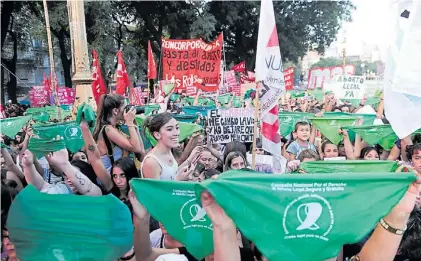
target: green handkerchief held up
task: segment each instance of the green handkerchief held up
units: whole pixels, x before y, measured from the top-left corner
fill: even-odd
[[[398,167],[397,161],[371,160],[336,160],[334,161],[322,161],[304,162],[300,164],[300,169],[307,173],[339,173],[337,172],[346,173],[369,172],[394,172]]]
[[[349,126],[354,125],[357,119],[358,121],[358,117],[344,116],[335,116],[337,117],[328,116],[326,117],[314,117],[309,119],[323,135],[333,143],[335,144],[339,144],[339,142],[343,139],[342,135],[339,134],[339,129],[345,126]]]
[[[80,124],[83,118],[86,122],[87,122],[90,128],[94,128],[95,126],[96,119],[96,115],[92,108],[89,104],[83,103],[79,105],[76,117],[76,123],[80,125]]]
[[[57,123],[48,125],[38,126],[33,126],[34,133],[43,139],[55,139],[59,135],[63,137],[67,147],[72,153],[79,151],[83,147],[84,143],[82,132],[79,126],[76,122],[67,122],[63,123]]]
[[[365,141],[370,145],[380,144],[384,149],[389,150],[393,148],[394,144],[398,137],[393,130],[390,124],[386,125],[377,125],[357,126],[353,126],[346,128],[353,131],[359,135]]]
[[[308,118],[309,118],[315,115],[310,113],[292,112],[279,112],[278,114],[280,125],[280,134],[284,137],[288,136],[293,130],[294,132],[295,124],[298,122],[308,122]]]
[[[203,190],[208,190],[247,239],[251,240],[268,260],[275,261],[306,261],[323,260],[337,256],[343,244],[358,242],[374,228],[381,218],[388,214],[404,195],[410,184],[417,179],[413,173],[349,173],[302,175],[267,175],[247,173],[240,171],[229,171],[215,180],[207,180],[196,187],[196,194],[198,198]]]
[[[0,119],[0,133],[1,133],[13,139],[14,139],[16,134],[24,127],[31,118],[30,114],[27,116],[14,117],[5,119]]]
[[[127,206],[118,199],[111,195],[96,197],[73,195],[58,195],[42,193],[30,184],[17,195],[10,209],[6,226],[8,229],[10,238],[14,245],[19,260],[44,261],[55,261],[59,260],[74,261],[86,260],[95,261],[114,261],[125,254],[132,248],[133,228],[130,211]]]
[[[191,182],[164,181],[148,179],[131,179],[130,185],[138,199],[155,219],[162,223],[170,235],[185,245],[188,251],[196,258],[200,260],[213,252],[213,226],[204,209],[200,207],[200,201],[197,200],[195,194],[195,187],[197,183]]]
[[[49,139],[41,139],[32,137],[29,141],[28,148],[38,159],[51,152],[55,152],[66,148],[66,144],[64,140],[62,139],[53,140]]]

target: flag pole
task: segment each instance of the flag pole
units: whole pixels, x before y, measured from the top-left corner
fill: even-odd
[[[58,105],[58,109],[57,110],[59,119],[61,122],[61,114],[60,105],[58,100],[57,93],[55,77],[55,71],[54,62],[53,49],[52,44],[50,27],[48,10],[47,1],[43,0],[44,12],[45,16],[45,20],[47,32],[47,37],[49,49],[50,70],[50,79],[52,87],[53,95],[53,104]]]
[[[252,162],[252,169],[255,170],[256,162],[256,154],[257,144],[258,126],[259,114],[260,110],[259,97],[259,90],[258,85],[259,87],[259,82],[256,82],[256,90],[255,97],[254,102],[255,100],[254,107],[254,132],[253,139]]]

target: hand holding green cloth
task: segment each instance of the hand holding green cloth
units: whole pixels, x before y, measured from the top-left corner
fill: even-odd
[[[187,249],[196,259],[201,260],[213,252],[213,229],[212,224],[205,211],[200,205],[200,200],[196,200],[195,189],[196,183],[189,182],[164,181],[148,179],[131,179],[130,185],[138,199],[155,219],[162,223],[170,235],[185,245]],[[163,202],[170,203],[163,206]]]
[[[339,129],[345,126],[350,126],[354,124],[358,118],[359,117],[343,116],[328,116],[324,117],[315,117],[309,118],[309,119],[324,136],[332,142],[332,143],[337,144],[343,139],[342,135],[339,134]]]
[[[96,115],[92,108],[89,104],[83,103],[78,106],[78,109],[76,117],[76,123],[80,125],[83,119],[87,122],[90,128],[94,128],[95,126],[96,119]]]
[[[308,122],[308,118],[312,117],[315,115],[310,113],[294,112],[279,112],[278,114],[280,126],[280,134],[284,137],[288,136],[293,130],[294,132],[295,124],[298,122]]]
[[[29,116],[11,117],[13,118],[0,119],[0,133],[1,133],[13,139],[14,139],[16,134],[24,127],[31,118],[30,114]]]
[[[385,150],[389,150],[393,148],[394,144],[398,137],[393,130],[390,124],[385,125],[378,125],[356,126],[349,126],[344,128],[354,131],[356,133],[365,141],[370,145],[380,144]]]
[[[203,127],[197,124],[182,122],[178,121],[179,126],[180,130],[179,141],[181,142],[192,135],[193,133],[204,130],[203,129]],[[145,130],[145,133],[152,145],[153,146],[155,146],[157,142],[155,138],[150,134],[148,130]],[[144,116],[136,116],[136,120],[139,126],[143,129],[143,122],[145,118]]]
[[[209,110],[212,110],[216,108],[215,106],[185,106],[184,105],[183,110],[186,114],[194,114],[199,113],[204,117],[206,117]]]
[[[300,164],[300,169],[308,173],[335,173],[339,172],[344,173],[373,172],[378,172],[376,173],[387,172],[394,172],[398,167],[397,161],[371,160],[336,160],[334,161],[322,161],[304,162]]]
[[[64,260],[69,261],[83,260],[98,261],[113,261],[124,255],[132,248],[133,228],[130,211],[127,206],[118,199],[111,195],[96,197],[73,195],[58,195],[42,193],[30,184],[16,196],[8,215],[7,226],[10,238],[14,245],[19,260],[46,261]]]
[[[370,173],[295,175],[267,175],[247,173],[240,171],[231,171],[221,175],[217,180],[208,180],[196,186],[196,195],[199,199],[201,191],[208,190],[218,203],[233,220],[236,225],[246,238],[252,241],[265,257],[272,261],[291,260],[309,261],[318,260],[323,260],[337,256],[343,244],[358,242],[372,230],[380,219],[390,212],[391,208],[399,202],[406,192],[409,185],[417,179],[413,173]]]
[[[196,114],[172,114],[172,115],[177,121],[181,122],[192,123],[196,121],[198,117],[198,115]]]
[[[66,144],[64,140],[65,139],[53,139],[55,140],[47,139],[41,139],[32,137],[29,141],[28,148],[38,159],[51,152],[55,152],[66,148]]]
[[[63,137],[67,147],[72,153],[79,151],[83,147],[84,143],[82,132],[79,126],[76,122],[72,121],[71,122],[57,123],[52,124],[48,125],[43,125],[33,126],[34,134],[38,135],[42,139],[51,139],[49,140],[55,139],[58,135]]]

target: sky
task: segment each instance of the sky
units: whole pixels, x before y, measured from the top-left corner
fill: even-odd
[[[388,20],[388,5],[389,1],[385,0],[352,0],[357,9],[353,11],[352,15],[353,21],[349,23],[344,23],[340,31],[337,36],[337,42],[342,43],[344,32],[346,36],[346,41],[347,55],[356,55],[361,53],[363,44],[376,44],[383,53],[387,46]]]

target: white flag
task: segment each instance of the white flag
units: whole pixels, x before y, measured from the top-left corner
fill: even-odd
[[[259,92],[261,113],[260,117],[261,121],[262,145],[263,149],[277,156],[281,156],[281,148],[279,130],[278,105],[278,101],[285,91],[285,84],[282,65],[282,60],[279,45],[272,0],[262,0],[261,3],[259,27],[256,60],[256,80],[259,84]]]
[[[421,119],[420,115],[421,109],[421,11],[421,2],[417,0],[410,1],[406,0],[401,0],[397,1],[393,1],[391,8],[391,19],[394,23],[392,30],[391,42],[388,51],[388,57],[386,64],[384,82],[384,99],[386,116],[395,132],[401,139],[411,134],[415,131],[421,128]]]

